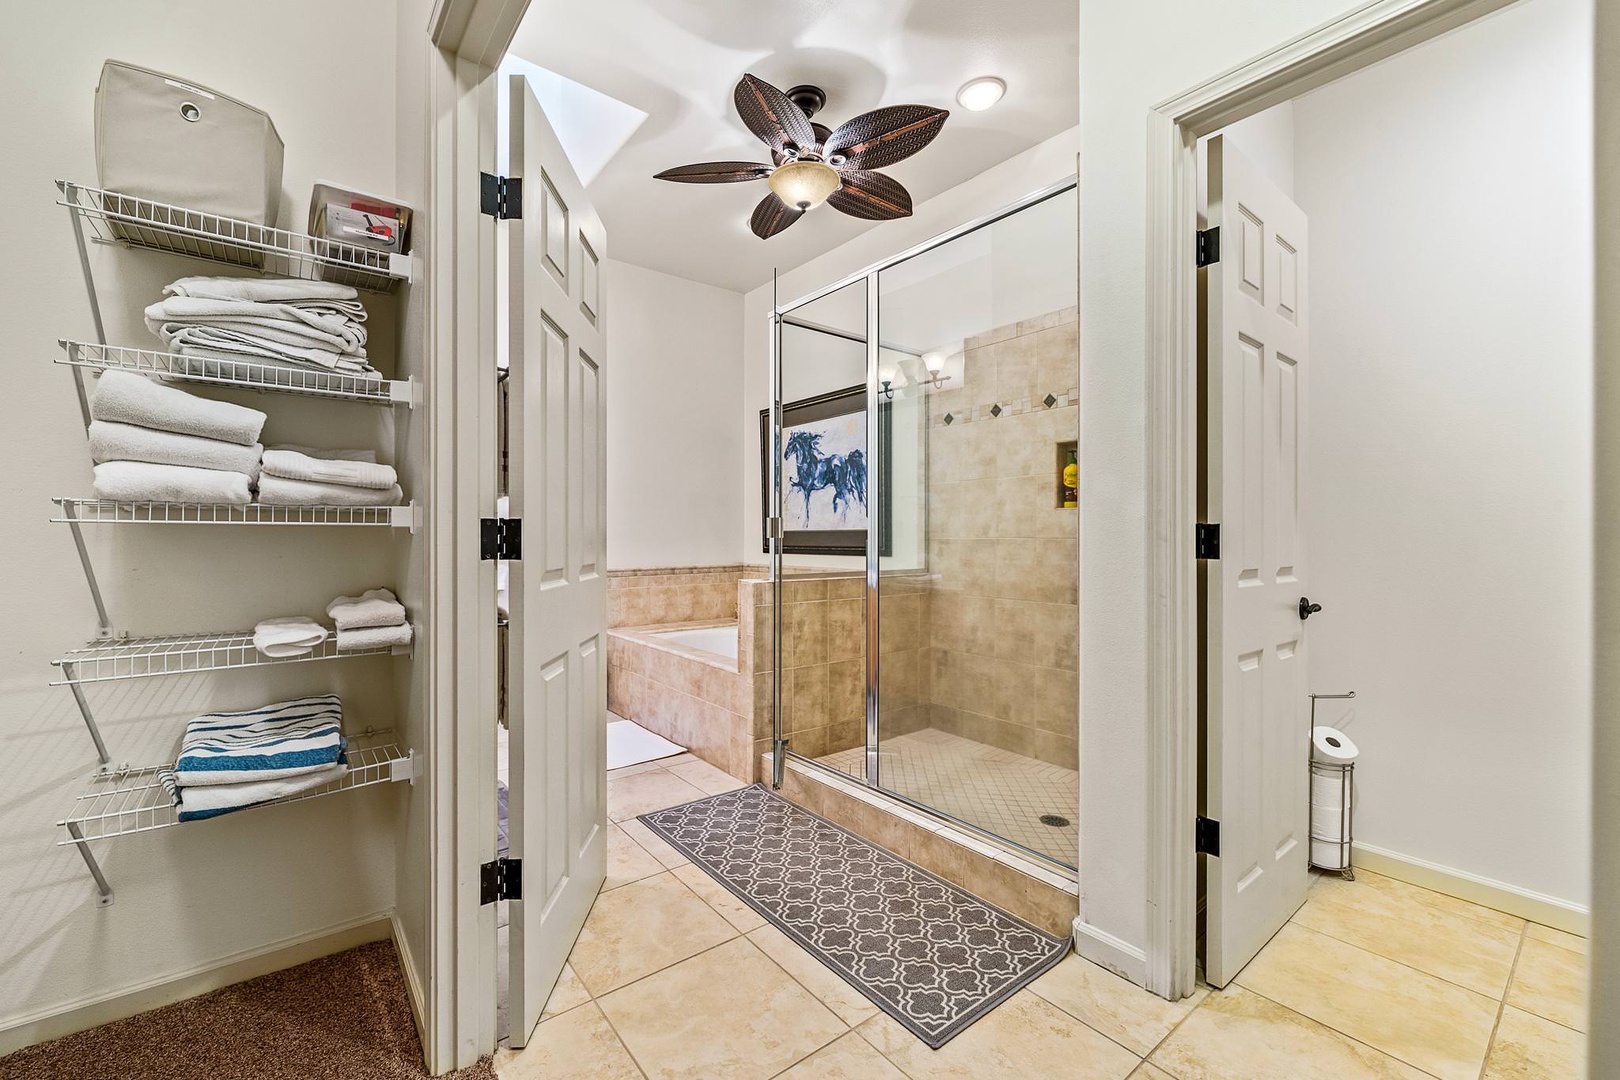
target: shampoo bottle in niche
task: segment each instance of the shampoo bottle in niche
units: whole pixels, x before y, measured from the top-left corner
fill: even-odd
[[[1077,458],[1077,451],[1071,449],[1067,454],[1067,462],[1063,469],[1062,475],[1063,495],[1062,504],[1064,508],[1077,508],[1078,471]]]

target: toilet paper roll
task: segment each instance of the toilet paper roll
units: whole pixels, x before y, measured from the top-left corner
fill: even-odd
[[[1355,761],[1359,755],[1359,748],[1342,732],[1335,728],[1326,726],[1313,727],[1312,738],[1313,750],[1317,759],[1342,763]]]
[[[1332,870],[1344,870],[1350,865],[1348,851],[1338,844],[1313,839],[1311,845],[1311,865],[1319,869]]]

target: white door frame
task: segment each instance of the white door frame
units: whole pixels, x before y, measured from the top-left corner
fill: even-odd
[[[433,616],[428,626],[428,745],[423,756],[430,800],[427,982],[420,1016],[426,1061],[435,1074],[469,1066],[496,1047],[496,909],[479,904],[479,866],[495,857],[496,764],[494,730],[457,717],[496,717],[495,563],[480,561],[478,519],[495,514],[496,378],[496,252],[494,220],[479,213],[479,173],[495,172],[497,68],[527,7],[528,0],[436,0],[430,21],[422,28],[431,44],[427,90],[428,356],[425,399],[428,430],[428,592]]]
[[[1149,111],[1147,258],[1147,468],[1148,632],[1147,987],[1173,1000],[1193,992],[1196,972],[1197,855],[1193,849],[1198,783],[1198,718],[1202,689],[1198,675],[1198,580],[1194,549],[1200,427],[1198,388],[1196,143],[1199,138],[1507,6],[1512,0],[1377,0],[1159,104]]]

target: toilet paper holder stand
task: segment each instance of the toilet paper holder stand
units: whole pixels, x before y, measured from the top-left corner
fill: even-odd
[[[1312,781],[1317,776],[1337,776],[1340,780],[1341,803],[1337,809],[1339,823],[1343,826],[1339,837],[1318,835],[1316,799],[1311,798],[1310,847],[1310,865],[1315,868],[1339,872],[1347,880],[1355,880],[1351,860],[1353,846],[1353,802],[1355,766],[1353,762],[1335,762],[1318,760],[1311,752],[1307,770]],[[1315,710],[1317,700],[1347,700],[1356,698],[1356,691],[1334,694],[1310,694],[1310,728],[1308,732],[1307,745],[1311,744],[1310,733],[1315,727]],[[1317,843],[1330,845],[1337,848],[1337,865],[1320,864],[1314,857]],[[1314,785],[1308,782],[1307,793]]]

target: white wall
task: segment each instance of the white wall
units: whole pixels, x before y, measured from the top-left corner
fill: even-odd
[[[317,175],[384,192],[396,186],[395,53],[354,43],[393,40],[396,5],[385,0],[346,3],[173,0],[164,4],[66,0],[10,10],[0,75],[6,167],[0,174],[0,228],[10,256],[0,268],[0,319],[10,351],[0,395],[0,504],[8,569],[0,603],[0,844],[0,1029],[389,911],[395,902],[395,790],[373,789],[94,845],[118,897],[104,909],[74,849],[56,846],[58,821],[96,764],[93,749],[66,688],[50,688],[50,660],[94,635],[94,613],[66,526],[48,524],[51,495],[89,495],[90,463],[69,373],[51,362],[57,337],[92,335],[66,211],[54,207],[58,176],[94,184],[93,94],[102,61],[110,56],[171,72],[266,108],[286,143],[283,219],[301,228],[311,183]],[[330,597],[386,582],[394,548],[381,530],[101,527],[84,530],[116,625],[142,634],[241,628],[269,615],[320,614]],[[186,718],[209,708],[245,707],[295,693],[332,689],[344,695],[349,730],[394,723],[394,660],[384,658],[90,687],[114,760],[142,765],[169,759]],[[91,252],[111,341],[155,347],[138,316],[166,282],[207,267],[175,257],[98,246]],[[270,412],[267,439],[391,447],[389,410],[285,396],[218,393]],[[367,299],[379,356],[391,354],[396,307]]]
[[[913,217],[887,223],[809,262],[780,274],[778,292],[783,305],[963,223],[996,211],[1037,190],[1074,174],[1079,128],[1067,130],[995,166],[968,181],[915,206]],[[773,289],[768,282],[745,295],[743,324],[743,357],[744,397],[741,410],[743,459],[740,523],[741,550],[751,559],[761,559],[759,411],[770,403],[769,324]],[[789,562],[860,566],[862,559],[792,557]]]
[[[605,265],[607,346],[613,358],[608,375],[607,419],[608,565],[613,569],[734,564],[739,560],[735,524],[741,508],[735,479],[744,444],[737,427],[713,418],[735,416],[742,404],[742,294],[609,259]]]
[[[1592,419],[1590,0],[1530,0],[1295,101],[1296,199],[1310,220],[1312,320],[1304,504],[1311,596],[1327,609],[1310,623],[1311,688],[1323,692],[1358,690],[1349,732],[1360,746],[1356,840],[1582,906],[1588,903],[1590,851]]]

